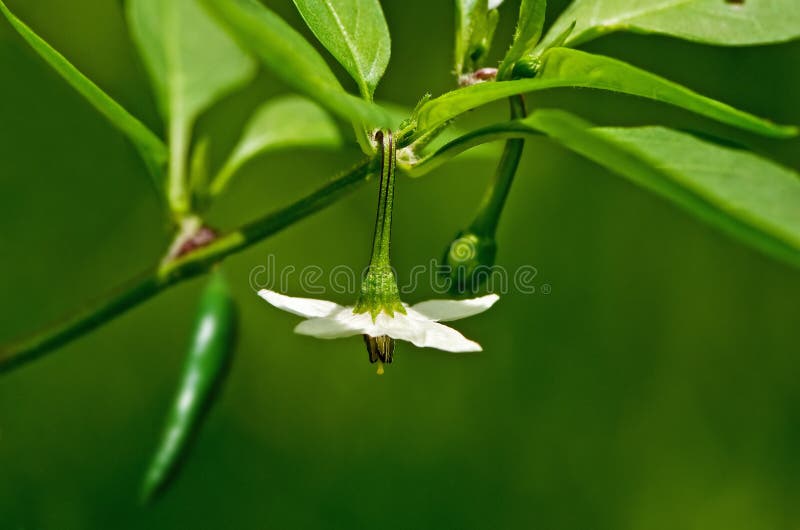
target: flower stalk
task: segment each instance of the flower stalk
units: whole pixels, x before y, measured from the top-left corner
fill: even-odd
[[[460,295],[477,291],[481,283],[488,275],[482,272],[494,265],[497,250],[496,233],[501,215],[517,171],[524,147],[524,140],[520,138],[513,138],[506,141],[503,153],[495,173],[485,192],[474,219],[467,229],[460,232],[445,250],[444,261],[447,265],[451,293]],[[512,120],[524,118],[527,114],[523,97],[518,95],[509,98]]]
[[[524,140],[520,138],[507,140],[502,156],[492,180],[486,190],[478,209],[477,214],[470,226],[470,231],[479,236],[494,238],[499,222],[500,217],[504,207],[519,165],[524,146]],[[523,98],[520,94],[509,99],[512,119],[521,119],[527,115]]]
[[[453,352],[481,351],[481,345],[466,338],[455,330],[439,322],[445,320],[454,320],[480,313],[490,308],[499,298],[493,294],[470,300],[432,300],[411,306],[402,303],[390,261],[390,242],[395,180],[396,148],[391,131],[379,131],[374,138],[380,147],[380,184],[372,253],[367,274],[362,284],[360,296],[354,306],[342,306],[332,301],[287,296],[267,289],[260,290],[258,295],[274,307],[308,319],[295,326],[295,333],[328,339],[362,335],[371,363],[378,363],[377,374],[384,374],[384,365],[393,362],[396,340],[408,341],[419,347],[430,347]]]
[[[355,306],[355,313],[369,313],[375,319],[382,311],[393,317],[395,312],[406,313],[401,301],[390,257],[392,216],[395,188],[396,146],[391,131],[382,130],[377,132],[375,138],[380,147],[380,182],[376,217],[370,261],[367,273],[362,283],[360,296]]]
[[[381,146],[380,153],[380,185],[372,251],[370,262],[370,266],[379,266],[390,265],[389,247],[390,246],[393,202],[394,198],[396,153],[393,136],[390,131],[378,131],[375,138]]]

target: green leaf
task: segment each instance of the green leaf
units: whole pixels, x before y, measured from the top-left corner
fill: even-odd
[[[472,56],[482,39],[478,34],[479,28],[485,21],[488,11],[488,5],[487,0],[455,0],[456,14],[455,43],[455,71],[457,75],[461,75],[467,71],[471,70]]]
[[[720,146],[697,138],[691,135],[660,127],[622,128],[597,128],[563,111],[540,110],[521,122],[537,131],[541,131],[582,155],[675,203],[705,221],[759,250],[796,266],[800,265],[800,175],[751,153]]]
[[[187,157],[190,148],[192,128],[200,114],[225,95],[250,80],[255,75],[255,63],[204,10],[196,0],[128,0],[128,18],[133,38],[138,46],[151,77],[161,112],[168,124],[169,134],[170,160],[168,197],[173,211],[179,215],[189,212],[190,202],[186,173]]]
[[[517,24],[512,44],[505,56],[499,68],[497,78],[501,80],[507,79],[515,63],[524,56],[534,49],[541,36],[545,20],[546,6],[546,0],[522,0]]]
[[[386,127],[391,125],[391,116],[378,106],[345,92],[328,66],[310,43],[278,16],[255,0],[203,0],[204,4],[223,22],[242,43],[256,54],[267,67],[291,87],[316,101],[328,110],[352,123],[374,127]]]
[[[163,194],[163,169],[167,159],[167,150],[161,139],[83,74],[62,55],[43,40],[9,10],[2,0],[0,0],[0,10],[14,28],[43,59],[70,85],[80,94],[116,128],[126,136],[136,147],[145,161],[153,177],[156,187]]]
[[[421,107],[417,116],[418,135],[436,127],[469,110],[493,101],[517,94],[558,87],[579,87],[609,90],[647,98],[677,106],[726,124],[770,137],[785,138],[795,136],[798,132],[796,127],[777,125],[712,99],[700,95],[682,86],[618,60],[565,48],[553,48],[541,57],[535,78],[510,81],[482,83],[450,92],[428,102]]]
[[[570,46],[576,46],[605,34],[617,31],[665,34],[693,41],[715,45],[740,46],[782,42],[800,38],[800,3],[795,0],[745,0],[741,2],[718,0],[575,0],[555,22],[542,42],[539,51],[548,45],[574,21],[578,21],[566,44]]]
[[[479,68],[488,54],[499,17],[497,10],[502,1],[472,0],[455,0],[456,8],[455,73],[459,76],[471,72]]]
[[[319,40],[344,67],[357,83],[364,99],[371,100],[377,85],[384,73],[388,64],[391,50],[389,30],[379,0],[294,0],[294,4],[311,30]]]
[[[220,171],[214,179],[210,191],[213,196],[222,191],[236,172],[247,162],[260,155],[273,150],[296,147],[338,148],[343,142],[342,136],[336,124],[326,111],[314,103],[302,97],[290,95],[267,102],[256,111],[246,127],[242,136]]]
[[[576,21],[572,21],[560,34],[556,34],[554,38],[550,40],[542,47],[537,46],[536,50],[540,50],[543,52],[553,48],[565,46],[567,40],[574,30],[576,26]],[[535,55],[542,55],[539,53]]]
[[[422,176],[463,152],[490,141],[546,134],[568,148],[584,156],[675,203],[705,221],[760,251],[799,267],[800,265],[800,174],[747,152],[705,141],[688,134],[660,127],[617,128],[597,127],[571,114],[556,110],[537,110],[527,118],[492,125],[473,131],[453,140],[427,156],[405,160],[398,157],[398,166],[412,176]]]

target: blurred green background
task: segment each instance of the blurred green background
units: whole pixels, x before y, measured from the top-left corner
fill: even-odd
[[[230,378],[179,479],[161,501],[146,509],[137,504],[138,485],[156,442],[179,375],[202,279],[182,284],[35,364],[0,378],[0,528],[14,530],[217,528],[472,528],[777,530],[800,528],[800,325],[800,274],[727,239],[656,197],[544,140],[530,141],[501,226],[499,262],[512,268],[527,264],[537,267],[536,285],[551,285],[551,295],[509,293],[490,312],[455,325],[486,349],[480,356],[461,357],[403,344],[384,377],[377,377],[359,338],[323,342],[291,333],[297,318],[273,309],[252,294],[248,273],[274,253],[279,265],[364,266],[368,257],[375,190],[369,185],[329,209],[225,262],[241,310],[240,337]],[[168,226],[135,150],[39,59],[3,20],[0,32],[0,343],[32,331],[108,291],[157,262],[169,240]],[[587,49],[620,57],[736,106],[784,122],[800,124],[800,43],[751,49],[718,49],[657,37],[615,35],[590,44]],[[161,126],[141,63],[127,37],[121,2],[104,0],[8,0],[9,7],[94,80],[157,131]],[[399,180],[393,258],[401,274],[438,257],[455,232],[469,222],[494,161],[456,161],[420,180]],[[437,94],[452,88],[453,9],[448,1],[388,0],[383,2],[392,35],[392,60],[377,97],[411,106],[427,91]],[[211,213],[214,225],[228,229],[299,197],[359,158],[354,149],[341,153],[297,152],[269,155],[248,166]],[[562,105],[600,124],[663,124],[706,131],[739,141],[794,168],[800,168],[800,141],[765,141],[655,103],[600,92],[563,90],[529,96],[530,107]],[[219,163],[255,105],[287,89],[264,72],[253,86],[226,99],[200,122],[199,132],[213,134],[213,158]],[[502,7],[494,58],[509,42],[518,2]],[[304,26],[288,0],[268,3],[298,29]],[[467,118],[474,122],[505,117],[505,105],[498,104]],[[551,1],[549,17],[561,12],[565,1]],[[409,302],[432,296],[425,286]]]

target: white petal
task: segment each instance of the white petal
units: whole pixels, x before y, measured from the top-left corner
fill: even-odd
[[[468,317],[485,311],[491,307],[500,297],[495,294],[491,294],[477,298],[465,300],[432,300],[419,303],[411,307],[412,310],[422,315],[431,320],[438,321],[450,321]]]
[[[330,315],[343,307],[333,302],[324,300],[294,297],[290,297],[270,290],[263,289],[258,292],[258,295],[275,307],[294,314],[308,318],[325,317]]]
[[[296,326],[294,331],[299,334],[307,335],[325,339],[337,338],[368,333],[373,326],[372,320],[370,315],[366,313],[354,314],[351,307],[344,307],[327,317],[313,318],[302,322]]]
[[[491,10],[496,9],[505,1],[503,0],[489,0],[488,3],[488,9]]]
[[[327,317],[315,318],[302,321],[294,329],[295,333],[323,339],[329,339],[345,337],[361,334],[360,330],[349,327],[343,323]]]
[[[392,318],[382,312],[378,317],[374,326],[366,333],[372,336],[388,335],[393,338],[410,342],[419,347],[429,347],[452,352],[467,352],[482,351],[481,345],[466,338],[456,330],[442,324],[428,320],[422,320],[398,313]]]

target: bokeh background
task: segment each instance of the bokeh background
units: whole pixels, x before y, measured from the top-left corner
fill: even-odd
[[[137,490],[177,383],[203,280],[182,284],[46,358],[0,379],[0,528],[14,530],[225,528],[471,528],[781,530],[800,529],[800,372],[800,274],[721,236],[671,205],[545,140],[530,141],[499,232],[499,263],[512,268],[528,264],[538,268],[537,286],[550,285],[550,295],[509,293],[490,312],[455,326],[484,345],[485,353],[467,358],[403,345],[383,378],[368,364],[361,339],[321,341],[292,334],[297,318],[268,307],[248,286],[249,271],[274,254],[279,265],[364,266],[368,257],[375,191],[370,185],[330,208],[225,262],[241,310],[240,336],[230,377],[178,480],[161,500],[148,509],[137,504]],[[157,262],[169,240],[168,226],[135,150],[43,63],[2,19],[0,39],[0,343],[30,332],[119,285]],[[658,37],[614,35],[585,47],[620,57],[742,108],[784,122],[800,124],[800,43],[749,49],[719,49]],[[157,131],[162,129],[142,66],[128,37],[121,3],[102,0],[7,0],[8,6],[101,86]],[[456,161],[422,179],[399,181],[393,253],[400,273],[438,257],[455,232],[468,223],[495,162],[488,160]],[[438,94],[451,88],[453,17],[450,1],[386,0],[383,4],[392,34],[392,60],[378,98],[412,106],[426,91]],[[335,154],[305,151],[268,155],[249,165],[211,212],[212,224],[227,230],[307,193],[360,155],[353,149]],[[530,107],[564,106],[598,123],[628,125],[662,123],[710,132],[752,147],[794,168],[800,168],[800,141],[766,141],[655,103],[599,92],[563,90],[529,96]],[[255,84],[218,104],[197,127],[213,136],[213,159],[220,162],[255,105],[287,88],[263,71]],[[509,42],[518,1],[504,5],[494,58]],[[465,123],[503,119],[506,108],[501,103],[471,115]],[[273,0],[268,4],[308,35],[290,2]],[[427,299],[432,293],[425,285],[407,301]],[[549,17],[561,12],[565,1],[551,1]]]

